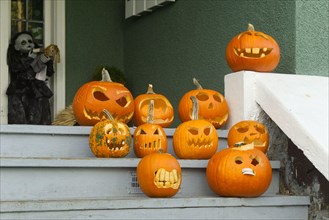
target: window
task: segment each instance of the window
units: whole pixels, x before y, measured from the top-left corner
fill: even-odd
[[[0,28],[1,32],[0,37],[0,90],[0,124],[7,124],[7,99],[6,90],[9,84],[9,76],[7,62],[7,50],[12,34],[22,30],[28,30],[33,33],[35,38],[39,39],[40,45],[38,46],[48,45],[52,43],[56,44],[60,48],[61,58],[61,62],[55,66],[55,73],[52,79],[52,87],[54,94],[52,100],[52,114],[54,115],[65,108],[65,1],[59,0],[0,0]]]
[[[27,31],[31,32],[35,40],[38,44],[40,46],[44,45],[43,39],[44,33],[44,25],[43,6],[44,8],[43,0],[11,0],[11,37],[18,32]]]

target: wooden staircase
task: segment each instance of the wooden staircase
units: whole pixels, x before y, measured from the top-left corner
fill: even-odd
[[[174,197],[157,199],[145,196],[139,188],[136,177],[136,167],[140,159],[135,157],[133,151],[125,158],[95,158],[88,147],[88,138],[91,127],[83,127],[20,125],[1,125],[0,137],[1,151],[1,206],[0,219],[308,219],[309,196],[291,196],[279,195],[279,173],[280,163],[272,160],[273,176],[271,184],[267,191],[261,196],[257,198],[229,198],[219,197],[210,190],[206,181],[205,172],[208,160],[179,160],[183,174],[181,189]],[[219,149],[226,147],[227,130],[218,130],[219,140]],[[168,152],[174,155],[171,142],[174,130],[168,127],[165,131],[169,140]],[[134,128],[130,128],[133,135]]]

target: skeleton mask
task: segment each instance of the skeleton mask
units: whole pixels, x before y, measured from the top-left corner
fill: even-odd
[[[32,38],[29,34],[24,33],[17,37],[16,41],[15,39],[15,44],[14,46],[16,50],[25,53],[27,53],[35,47],[35,45]]]

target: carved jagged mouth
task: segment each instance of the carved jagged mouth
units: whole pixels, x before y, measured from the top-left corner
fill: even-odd
[[[247,58],[253,58],[257,59],[258,58],[262,58],[266,56],[271,53],[271,52],[273,48],[243,48],[245,49],[238,48],[234,48],[234,52],[237,56]]]
[[[103,113],[104,112],[97,112],[90,110],[86,108],[84,108],[83,115],[90,120],[100,120],[104,118],[105,117]],[[118,116],[117,114],[113,113],[112,115],[116,120],[124,122],[129,121],[133,114],[134,113],[127,114],[129,115]]]
[[[125,140],[119,140],[116,138],[110,138],[112,139],[106,138],[106,142],[107,146],[110,151],[122,151],[127,149],[129,147],[125,144],[127,144]]]
[[[207,120],[211,123],[216,127],[219,127],[223,125],[228,119],[228,114],[224,115],[226,116],[221,117],[217,117],[214,119],[210,119],[204,118],[201,116],[199,116],[199,119],[203,119]]]
[[[174,169],[171,171],[170,172],[165,170],[164,168],[160,168],[155,172],[155,176],[154,181],[155,185],[159,188],[169,188],[178,189],[178,188],[180,185],[180,177],[176,169]]]
[[[209,137],[205,138],[192,138],[188,140],[188,146],[190,146],[194,148],[194,147],[197,148],[208,148],[213,146],[213,139]]]
[[[165,123],[172,122],[174,118],[172,116],[171,118],[163,119],[157,118],[153,118],[153,123],[156,124],[161,124]],[[145,122],[147,121],[147,117],[142,116],[142,121]]]

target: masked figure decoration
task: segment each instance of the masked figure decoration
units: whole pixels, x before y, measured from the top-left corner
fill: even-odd
[[[19,32],[12,38],[7,51],[7,62],[9,67],[10,79],[10,83],[7,89],[6,93],[8,97],[8,124],[32,124],[47,125],[51,124],[51,113],[49,100],[53,95],[53,93],[49,87],[48,78],[54,75],[54,56],[47,55],[37,44],[29,32]],[[59,51],[56,45],[53,45],[57,51]]]

